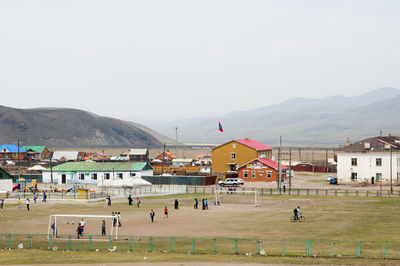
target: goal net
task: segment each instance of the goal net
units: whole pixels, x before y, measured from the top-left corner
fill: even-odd
[[[259,196],[259,192],[257,191],[244,191],[216,190],[215,197],[216,206],[217,205],[233,204],[236,205],[252,206],[259,207],[260,205]]]
[[[48,236],[49,235],[56,239],[66,239],[70,237],[68,236],[73,236],[74,239],[77,239],[78,231],[78,227],[83,224],[83,231],[79,238],[88,240],[90,235],[92,239],[101,239],[108,240],[109,236],[111,236],[118,240],[118,230],[119,220],[118,216],[106,215],[86,215],[64,214],[55,214],[49,216]],[[103,226],[105,230],[105,235],[103,230]]]

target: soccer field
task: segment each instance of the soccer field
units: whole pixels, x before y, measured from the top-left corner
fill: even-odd
[[[170,239],[162,240],[156,237],[180,237],[185,248],[180,249],[178,239],[175,245],[176,252],[183,252],[191,248],[191,237],[206,238],[203,240],[196,240],[196,250],[212,250],[212,238],[240,238],[249,239],[248,245],[252,245],[252,250],[256,251],[256,239],[264,239],[262,248],[269,254],[274,253],[274,248],[281,248],[281,239],[287,240],[287,252],[289,256],[292,248],[302,252],[306,250],[305,240],[313,240],[310,253],[316,250],[325,256],[330,256],[330,241],[350,240],[349,241],[394,242],[398,240],[399,230],[398,223],[400,216],[400,200],[396,198],[376,198],[356,197],[288,196],[284,195],[268,196],[260,196],[261,207],[245,206],[254,199],[254,195],[224,202],[230,204],[214,205],[214,195],[196,194],[187,194],[183,195],[141,199],[142,203],[140,207],[128,206],[127,200],[115,200],[111,207],[104,207],[104,202],[84,203],[62,202],[58,201],[32,204],[30,213],[24,208],[20,209],[14,204],[6,204],[5,208],[0,214],[0,234],[47,234],[50,214],[60,214],[109,215],[113,212],[120,212],[122,225],[119,229],[119,235],[127,241],[127,236],[133,236],[136,244],[138,240],[148,243],[147,237],[154,237],[155,253],[170,248]],[[76,246],[76,228],[80,218],[59,220],[58,234],[71,235]],[[89,234],[101,235],[101,219],[87,219],[84,236],[87,242]],[[305,223],[292,223],[288,220],[293,214],[293,209],[299,205],[306,219]],[[198,199],[207,198],[209,202],[209,210],[194,209],[193,200],[196,196]],[[235,250],[234,241],[222,242],[217,239],[217,249]],[[370,249],[378,258],[381,251],[378,246],[373,250],[363,246],[363,252],[366,256]],[[155,220],[152,224],[149,216],[150,208],[156,212]],[[173,204],[176,197],[180,203],[179,210],[173,210]],[[388,257],[396,255],[400,258],[400,249],[395,252],[391,248]],[[165,219],[163,213],[165,205],[169,210],[169,217]],[[238,250],[248,248],[239,240]],[[337,245],[337,253],[347,253]],[[348,249],[354,248],[350,242]],[[352,249],[348,254],[356,253]],[[280,249],[275,254],[281,253]]]

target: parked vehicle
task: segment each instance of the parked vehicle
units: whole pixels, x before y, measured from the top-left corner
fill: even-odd
[[[221,186],[237,186],[242,185],[246,182],[245,181],[239,178],[228,178],[223,181],[218,181],[218,184]]]
[[[338,184],[337,179],[336,177],[331,176],[330,175],[328,179],[330,184]]]

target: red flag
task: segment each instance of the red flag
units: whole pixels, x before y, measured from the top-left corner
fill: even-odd
[[[219,131],[222,132],[223,132],[223,129],[221,123],[219,121]]]

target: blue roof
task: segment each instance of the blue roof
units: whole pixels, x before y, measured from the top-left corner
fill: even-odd
[[[16,153],[17,151],[18,153],[18,146],[13,144],[8,144],[6,145],[1,145],[0,148],[0,152],[3,152],[4,149],[6,149],[10,152]],[[19,152],[25,152],[25,150],[21,147],[19,147]]]

